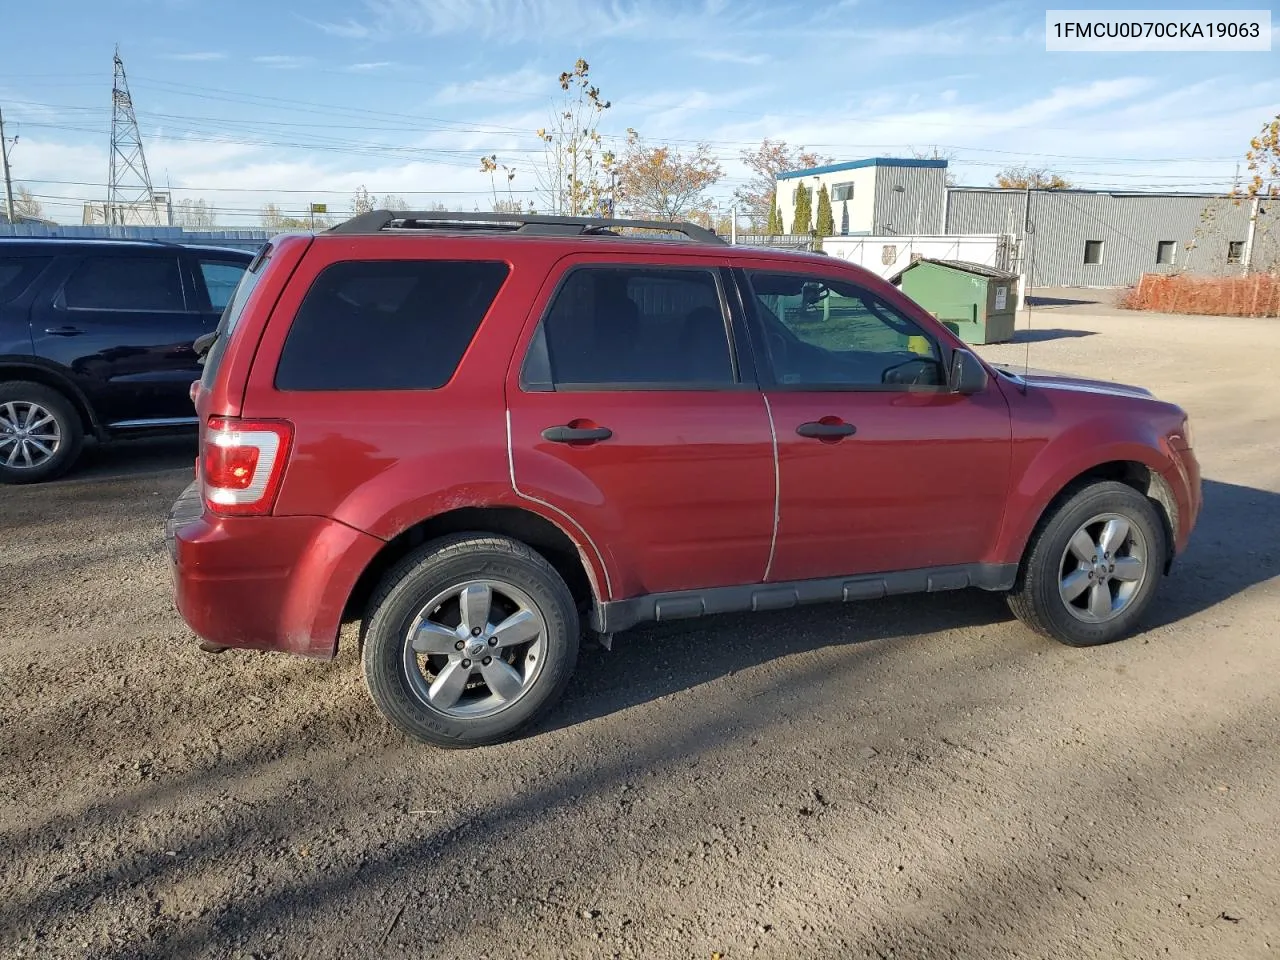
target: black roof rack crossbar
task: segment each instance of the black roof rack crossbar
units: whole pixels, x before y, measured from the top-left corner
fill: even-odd
[[[483,212],[411,211],[374,210],[354,217],[327,229],[328,234],[374,234],[390,228],[412,230],[436,227],[443,229],[504,229],[517,233],[544,235],[613,235],[614,228],[639,228],[678,233],[695,242],[725,244],[724,240],[712,231],[692,223],[660,221]]]

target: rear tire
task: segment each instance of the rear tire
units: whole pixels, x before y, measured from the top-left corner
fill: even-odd
[[[70,400],[59,391],[40,383],[25,381],[0,382],[0,484],[24,484],[48,481],[65,473],[78,459],[83,441],[83,426],[78,412]]]
[[[580,631],[577,608],[565,581],[541,555],[517,540],[482,534],[461,534],[429,543],[410,554],[386,574],[370,602],[362,656],[366,685],[375,704],[392,724],[418,740],[445,748],[475,747],[504,741],[556,703],[561,697],[577,661]]]
[[[1015,586],[1007,599],[1016,617],[1036,631],[1073,647],[1095,646],[1118,640],[1133,633],[1155,596],[1168,553],[1168,537],[1164,523],[1152,501],[1122,482],[1094,482],[1071,493],[1042,521],[1032,537]]]

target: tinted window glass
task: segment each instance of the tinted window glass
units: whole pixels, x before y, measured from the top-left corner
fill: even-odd
[[[651,384],[727,384],[735,382],[729,343],[715,277],[711,271],[650,268],[582,267],[570,273],[550,304],[538,349],[545,348],[551,380],[558,385]]]
[[[223,311],[216,331],[217,335],[204,359],[204,367],[201,380],[204,387],[211,387],[231,335],[243,314],[246,303],[263,274],[270,259],[272,248],[268,245],[264,250],[250,265],[251,269],[243,275],[242,280],[236,287],[231,299]]]
[[[863,387],[911,384],[937,386],[944,382],[938,345],[915,322],[868,291],[846,282],[807,275],[748,273],[765,336],[766,346],[774,376],[778,383]]]
[[[200,261],[200,268],[211,303],[212,309],[221,312],[230,300],[248,264],[220,261]]]
[[[505,263],[466,261],[355,261],[333,264],[322,271],[306,295],[287,336],[276,373],[276,387],[282,390],[358,390],[434,389],[449,381],[510,270]]]
[[[5,302],[18,296],[26,289],[49,261],[49,257],[0,257],[0,302]]]
[[[64,287],[64,303],[67,309],[146,311],[182,311],[186,310],[177,258],[160,256],[138,257],[119,256],[105,257],[86,257],[76,268]]]

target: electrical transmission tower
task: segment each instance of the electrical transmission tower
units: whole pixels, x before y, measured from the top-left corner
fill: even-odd
[[[163,225],[144,155],[142,142],[122,60],[117,46],[114,54],[113,99],[108,196],[106,211],[107,224]]]

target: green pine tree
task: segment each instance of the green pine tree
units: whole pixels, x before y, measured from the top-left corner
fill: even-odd
[[[824,183],[819,192],[816,219],[817,236],[820,238],[832,236],[835,232],[833,212],[828,188]]]
[[[849,219],[848,202],[846,198],[842,203],[841,235],[847,235],[849,231],[850,222]]]
[[[766,233],[771,236],[779,235],[783,233],[783,229],[781,212],[775,199],[771,204],[766,226]]]
[[[794,217],[790,233],[794,235],[800,235],[809,234],[812,229],[812,215],[811,192],[807,186],[802,183],[796,189]]]

